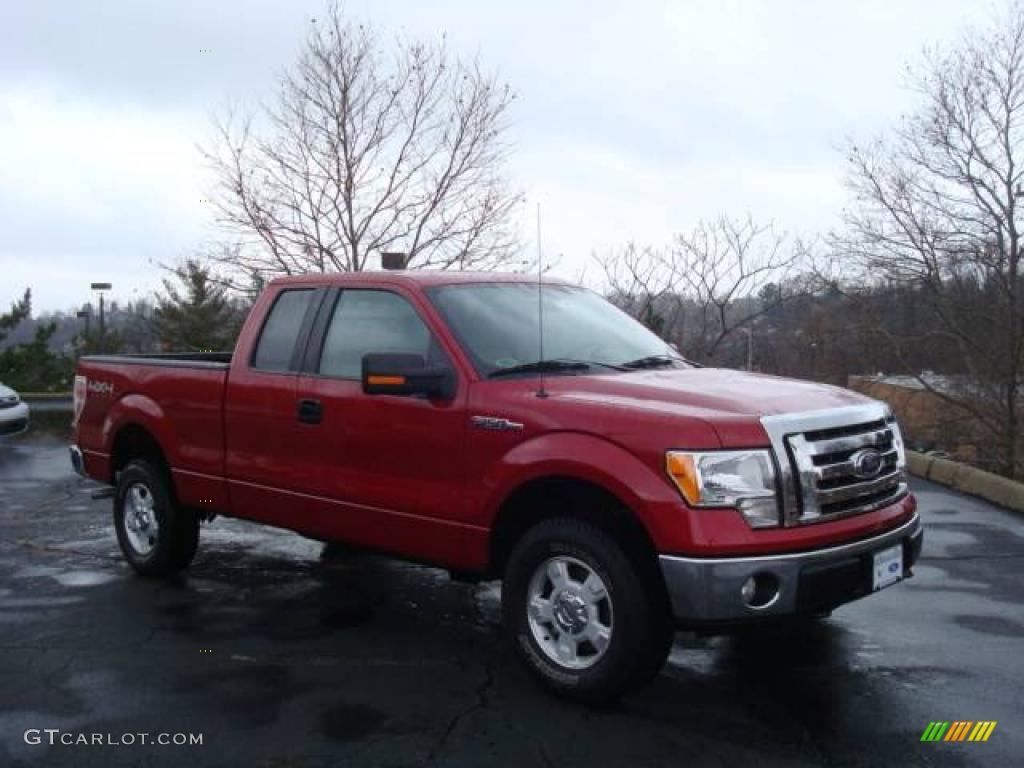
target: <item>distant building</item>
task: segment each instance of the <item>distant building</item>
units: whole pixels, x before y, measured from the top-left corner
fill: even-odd
[[[925,371],[921,376],[893,375],[852,375],[847,379],[849,388],[885,402],[891,407],[900,424],[908,446],[923,451],[940,450],[959,460],[976,464],[979,456],[978,446],[983,432],[976,418],[949,401],[949,397],[960,399],[972,389],[972,381],[968,376],[954,375],[940,375]]]

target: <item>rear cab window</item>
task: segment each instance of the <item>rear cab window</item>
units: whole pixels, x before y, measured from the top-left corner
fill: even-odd
[[[298,360],[297,346],[301,332],[309,314],[316,291],[310,288],[284,290],[277,296],[261,330],[260,335],[251,359],[251,367],[258,370],[274,372],[286,372],[294,369],[293,360]]]

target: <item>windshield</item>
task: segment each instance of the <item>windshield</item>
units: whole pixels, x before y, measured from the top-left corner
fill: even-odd
[[[538,362],[541,358],[538,329],[538,286],[526,283],[446,285],[430,289],[428,294],[482,375],[489,376],[499,371]],[[595,372],[653,356],[669,356],[679,364],[684,364],[678,354],[662,340],[635,320],[592,291],[572,286],[544,285],[542,289],[544,322],[544,359],[584,362],[595,366]],[[564,370],[579,373],[579,368]]]

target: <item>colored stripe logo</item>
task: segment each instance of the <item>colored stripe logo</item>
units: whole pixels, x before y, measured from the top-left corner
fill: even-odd
[[[934,721],[929,723],[920,740],[924,742],[947,741],[955,742],[970,741],[987,741],[995,728],[997,721]]]

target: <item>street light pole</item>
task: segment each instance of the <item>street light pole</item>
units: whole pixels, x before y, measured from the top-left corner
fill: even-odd
[[[86,310],[82,310],[77,313],[77,317],[84,320],[85,330],[85,335],[87,339],[90,332],[90,323],[91,313]]]
[[[113,287],[111,283],[104,283],[99,282],[91,284],[91,290],[99,292],[99,334],[101,339],[105,338],[105,313],[104,296],[103,291],[109,290]]]

